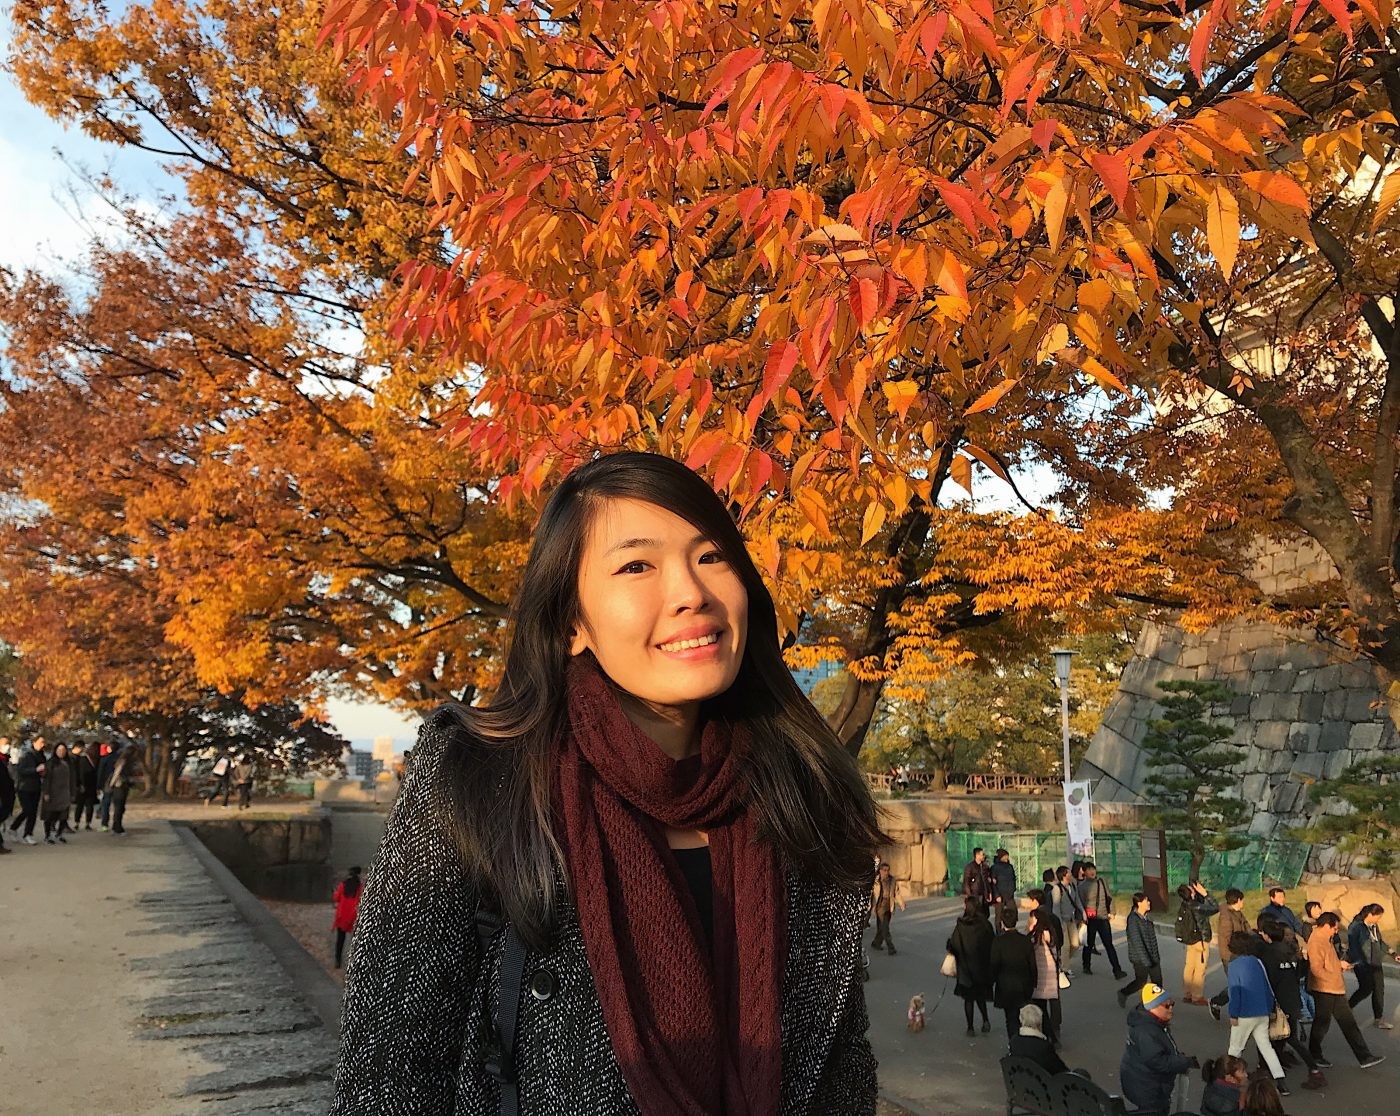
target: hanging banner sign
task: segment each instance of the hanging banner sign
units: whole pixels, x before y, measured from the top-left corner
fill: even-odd
[[[1072,859],[1092,859],[1094,844],[1091,819],[1090,781],[1072,781],[1064,784],[1064,790],[1068,837],[1070,845],[1069,854]]]

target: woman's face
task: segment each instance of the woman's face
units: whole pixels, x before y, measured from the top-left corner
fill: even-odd
[[[651,503],[622,499],[607,501],[596,513],[583,549],[579,573],[580,623],[572,634],[570,654],[591,650],[606,675],[625,692],[657,710],[686,710],[729,689],[738,673],[747,638],[747,593],[740,579],[715,544],[685,520]]]

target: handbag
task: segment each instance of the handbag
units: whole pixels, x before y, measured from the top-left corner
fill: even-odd
[[[950,952],[945,955],[941,968],[942,975],[949,978],[955,978],[957,975],[957,964],[955,955]]]
[[[1059,969],[1057,974],[1058,986],[1061,990],[1067,989],[1071,987],[1071,981],[1069,975],[1063,969]]]
[[[1268,1032],[1269,1040],[1279,1040],[1288,1039],[1292,1033],[1292,1023],[1286,1012],[1275,1006],[1271,1014]]]

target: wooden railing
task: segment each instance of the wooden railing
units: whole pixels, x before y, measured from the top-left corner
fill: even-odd
[[[1061,786],[1060,776],[974,772],[951,774],[947,780],[947,790],[964,790],[969,793],[1040,793]],[[867,781],[873,790],[888,792],[897,789],[915,793],[927,791],[932,780],[926,773],[911,772],[908,778],[887,773],[866,773]]]

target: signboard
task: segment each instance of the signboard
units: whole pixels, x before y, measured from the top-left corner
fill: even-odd
[[[1167,910],[1169,906],[1167,887],[1168,852],[1165,831],[1158,829],[1141,830],[1141,845],[1143,864],[1143,892],[1148,896],[1153,910]]]
[[[1090,781],[1071,781],[1064,784],[1068,839],[1070,845],[1069,854],[1072,859],[1091,859],[1093,855],[1093,839],[1091,817]]]

